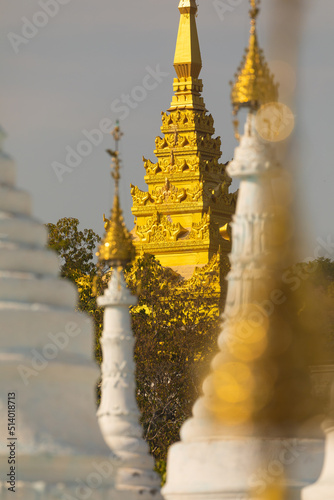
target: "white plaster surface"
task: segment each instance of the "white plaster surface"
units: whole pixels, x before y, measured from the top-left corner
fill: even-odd
[[[59,264],[56,254],[46,249],[47,234],[45,228],[31,217],[31,201],[28,194],[15,189],[15,165],[2,151],[0,157],[0,401],[0,496],[1,500],[12,498],[28,500],[82,499],[103,500],[118,499],[114,486],[119,461],[105,443],[96,420],[95,385],[100,371],[93,361],[93,329],[90,320],[84,315],[75,311],[77,294],[73,285],[59,277]],[[6,475],[9,471],[8,456],[8,420],[7,403],[8,393],[15,393],[16,419],[16,493],[7,490]]]
[[[131,326],[129,306],[136,304],[136,299],[130,292],[125,283],[122,271],[114,271],[108,286],[103,296],[98,298],[98,305],[105,307],[103,332],[101,342],[103,353],[101,403],[98,412],[98,419],[104,437],[109,446],[123,461],[118,473],[117,486],[124,494],[127,499],[160,500],[160,479],[154,471],[154,459],[150,456],[148,445],[142,437],[142,429],[139,422],[140,416],[136,401],[135,367],[134,360],[134,338]]]
[[[317,482],[305,488],[302,495],[302,500],[334,500],[334,417],[334,384],[332,384],[331,389],[329,417],[322,425],[326,435],[325,448],[325,457],[322,472]]]

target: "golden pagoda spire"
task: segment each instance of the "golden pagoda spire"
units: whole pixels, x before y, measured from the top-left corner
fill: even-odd
[[[174,93],[170,108],[162,114],[162,136],[156,137],[154,154],[157,158],[156,162],[143,158],[146,173],[145,179],[148,189],[143,191],[136,186],[131,185],[131,193],[133,200],[132,212],[135,217],[135,227],[132,232],[134,245],[138,253],[143,251],[155,256],[162,266],[170,267],[187,279],[194,275],[194,283],[217,278],[217,291],[223,298],[225,282],[223,278],[227,271],[227,255],[230,251],[231,243],[220,234],[219,229],[229,223],[235,210],[236,195],[229,192],[229,187],[232,181],[226,172],[224,163],[220,163],[221,154],[221,138],[215,136],[214,120],[207,110],[202,96],[203,84],[199,76],[202,64],[196,24],[197,4],[195,0],[180,0],[179,5],[180,16],[174,63],[177,74],[173,82]],[[221,258],[217,258],[218,251]]]
[[[106,232],[102,242],[97,253],[99,263],[106,264],[112,267],[122,266],[131,261],[134,255],[134,248],[131,237],[125,225],[122,213],[120,206],[119,195],[120,165],[118,146],[119,141],[122,135],[118,122],[112,134],[115,140],[115,150],[106,150],[113,159],[111,174],[115,182],[115,188],[113,206],[110,220],[103,215],[103,219],[105,223],[105,228]]]
[[[179,9],[181,15],[176,46],[174,62],[174,67],[177,74],[178,78],[190,78],[188,77],[198,78],[202,67],[202,62],[195,18],[198,8],[195,0],[180,0]]]
[[[198,8],[195,0],[180,0],[179,9],[181,15],[179,25],[174,61],[174,66],[177,76],[174,80],[173,88],[175,93],[169,111],[176,109],[191,109],[201,111],[205,110],[204,102],[200,94],[203,88],[202,81],[198,78],[202,67],[202,62],[196,22],[196,16]]]
[[[260,0],[250,0],[251,7],[250,12],[251,24],[249,44],[238,71],[235,76],[237,78],[232,86],[231,98],[235,115],[239,111],[240,107],[248,107],[254,110],[257,109],[262,105],[271,102],[276,102],[278,98],[278,84],[274,84],[274,78],[269,69],[258,43],[256,27],[256,22],[259,11]]]

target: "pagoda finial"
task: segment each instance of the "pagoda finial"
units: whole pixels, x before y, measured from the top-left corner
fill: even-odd
[[[202,67],[202,62],[195,17],[198,9],[198,7],[195,0],[180,0],[179,7],[178,7],[181,15],[175,53],[174,63],[174,67],[177,74],[178,78],[190,78],[188,77],[198,78]]]
[[[250,4],[251,8],[250,13],[251,20],[251,24],[255,26],[257,17],[259,13],[259,10],[260,0],[250,0]]]
[[[118,148],[120,139],[123,134],[120,129],[118,120],[112,134],[115,140],[115,150],[107,150],[108,154],[112,157],[112,170],[111,174],[115,182],[115,186],[113,206],[110,220],[103,215],[104,224],[106,232],[101,245],[96,254],[100,263],[107,264],[113,267],[122,266],[131,261],[134,255],[134,249],[131,237],[125,225],[119,199],[120,162]]]
[[[120,129],[119,122],[117,119],[116,126],[111,134],[114,138],[115,142],[115,150],[107,150],[107,152],[113,159],[113,169],[111,174],[115,182],[115,191],[114,196],[115,198],[119,196],[119,189],[120,171],[119,148],[119,142],[123,134]]]
[[[235,81],[232,87],[231,97],[235,115],[239,111],[240,107],[248,107],[254,110],[258,109],[262,105],[271,102],[276,102],[278,98],[278,85],[274,83],[274,78],[269,69],[258,43],[256,28],[256,22],[259,12],[260,0],[250,0],[250,12],[251,24],[249,44],[241,64],[235,76]]]

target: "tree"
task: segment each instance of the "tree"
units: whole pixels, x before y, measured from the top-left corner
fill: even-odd
[[[216,350],[216,340],[220,329],[219,310],[219,300],[216,289],[209,279],[191,286],[178,274],[168,268],[164,268],[152,255],[144,254],[125,269],[125,277],[129,287],[138,296],[138,304],[131,309],[134,335],[136,339],[135,356],[137,368],[137,398],[145,437],[157,462],[157,469],[164,476],[168,447],[179,439],[179,430],[184,421],[190,417],[193,404],[200,394],[201,383],[209,370],[209,364]],[[332,363],[334,358],[334,262],[327,259],[318,259],[312,262],[295,264],[282,275],[282,293],[286,291],[286,297],[293,296],[299,306],[298,314],[302,330],[317,337],[311,344],[320,348],[311,355],[321,363]],[[95,325],[95,354],[97,361],[101,364],[101,350],[99,341],[102,329],[103,311],[97,307],[93,282],[97,280],[98,295],[102,294],[108,282],[110,271],[98,276],[93,253],[101,238],[90,229],[79,230],[79,220],[65,217],[54,224],[47,224],[49,231],[49,247],[57,251],[61,260],[61,274],[76,284],[79,294],[78,309],[90,313]]]
[[[299,297],[299,302],[301,305],[299,313],[301,320],[305,326],[305,328],[312,329],[315,337],[313,343],[317,348],[313,356],[313,364],[332,364],[334,360],[334,262],[329,259],[320,258],[313,261],[305,263],[300,263],[295,266],[298,274],[302,279],[300,285],[296,291]]]
[[[137,397],[142,416],[144,436],[150,444],[151,450],[159,465],[160,471],[164,470],[168,447],[179,439],[179,430],[184,421],[191,416],[192,407],[200,392],[200,386],[215,351],[219,325],[219,316],[218,299],[214,290],[209,287],[189,290],[180,276],[170,269],[162,267],[153,256],[146,254],[129,267],[126,273],[126,280],[131,290],[138,293],[138,305],[132,308],[133,329],[136,337],[136,347],[135,356],[137,367]]]
[[[215,348],[219,325],[219,300],[215,287],[208,282],[204,285],[189,288],[181,276],[169,268],[164,268],[153,256],[146,254],[135,260],[125,271],[125,277],[129,287],[138,298],[138,303],[131,311],[134,335],[136,339],[135,356],[137,367],[137,398],[142,417],[144,436],[149,443],[153,455],[157,461],[159,473],[165,471],[167,451],[170,445],[179,440],[179,431],[182,424],[191,414],[192,406],[199,395],[201,382],[208,370]],[[99,277],[93,259],[93,252],[100,239],[92,230],[79,231],[77,219],[60,219],[57,224],[47,224],[50,232],[49,246],[58,252],[61,259],[61,274],[74,282],[78,288],[79,296],[79,309],[91,315],[95,324],[95,354],[97,361],[101,364],[101,352],[99,340],[101,335],[103,311],[97,307],[93,283],[97,280],[96,287],[100,296],[107,285],[110,271]]]
[[[55,224],[50,223],[46,225],[49,231],[49,237],[48,246],[57,252],[61,260],[61,276],[76,282],[77,278],[85,275],[96,276],[96,265],[94,262],[94,251],[101,238],[91,229],[78,230],[79,220],[75,218],[62,218]]]
[[[55,224],[50,223],[46,225],[49,232],[48,246],[57,252],[60,258],[60,272],[61,276],[70,280],[77,286],[79,295],[78,310],[86,312],[93,318],[95,329],[95,356],[98,362],[101,363],[102,357],[101,348],[99,340],[101,335],[102,328],[103,310],[96,305],[96,298],[93,290],[97,272],[96,262],[94,262],[95,250],[101,239],[92,229],[79,230],[79,220],[75,218],[62,218]]]

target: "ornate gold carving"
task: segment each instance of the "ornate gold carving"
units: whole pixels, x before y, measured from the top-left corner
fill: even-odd
[[[193,276],[188,280],[186,282],[184,286],[190,290],[195,290],[201,287],[204,287],[215,284],[219,288],[220,283],[220,279],[221,263],[220,251],[218,251],[211,259],[208,264],[202,267],[196,267]]]
[[[219,248],[217,253],[215,253],[208,263],[201,267],[196,267],[192,277],[184,282],[183,288],[192,291],[208,288],[216,290],[217,295],[223,298],[226,292],[226,285],[224,281],[225,278],[230,269],[229,258],[221,254],[221,249]]]
[[[221,155],[220,151],[221,143],[221,137],[213,138],[208,134],[204,137],[201,137],[199,146],[209,150],[217,151],[220,153],[219,156]]]
[[[221,137],[213,138],[208,134],[203,135],[201,132],[193,131],[183,134],[178,134],[177,139],[177,143],[175,143],[175,133],[167,133],[164,138],[157,137],[155,142],[156,144],[156,153],[158,157],[161,152],[168,148],[173,152],[174,156],[178,151],[176,150],[185,148],[190,150],[194,149],[197,154],[199,149],[208,151],[212,154],[217,154],[218,159],[221,155],[220,149],[221,145]]]
[[[192,226],[188,239],[203,240],[207,240],[210,238],[211,228],[211,215],[209,210],[209,213],[204,214],[203,218],[202,219],[199,223],[194,223]]]
[[[192,188],[187,189],[187,201],[191,201],[194,202],[198,201],[203,198],[203,191],[204,185],[203,181],[201,181],[193,186]]]
[[[196,128],[196,129],[212,134],[214,133],[214,123],[212,115],[208,115],[204,112],[195,111],[191,110],[181,110],[177,109],[168,114],[169,113],[162,113],[162,124],[161,131],[165,133],[179,131],[185,131]]]
[[[156,188],[152,193],[151,197],[153,201],[157,204],[167,203],[171,203],[175,202],[179,203],[185,199],[187,195],[186,194],[186,190],[183,188],[178,188],[172,185],[168,179],[165,179],[165,185],[161,188]]]
[[[160,172],[161,172],[161,168],[158,162],[154,164],[149,160],[144,157],[143,156],[144,167],[146,171],[147,175],[154,175]]]
[[[151,195],[147,192],[145,192],[141,190],[136,186],[131,185],[130,184],[131,192],[130,190],[133,201],[133,204],[137,206],[144,206],[148,203],[146,202],[151,202],[153,201]]]
[[[231,178],[219,184],[217,188],[211,190],[210,196],[210,200],[214,202],[215,204],[219,204],[227,206],[235,206],[237,201],[238,191],[231,193],[228,192],[228,188],[231,183]]]
[[[180,223],[173,223],[169,217],[162,215],[158,212],[155,213],[144,226],[136,226],[136,233],[139,238],[141,242],[149,243],[156,242],[161,242],[168,241],[173,242],[177,241],[178,237],[183,234],[187,234],[188,230],[182,227]]]
[[[166,138],[162,138],[158,136],[157,136],[155,140],[155,142],[157,150],[163,149],[169,146],[168,145]]]
[[[188,189],[175,187],[166,177],[165,184],[161,187],[156,187],[151,193],[142,191],[136,186],[131,185],[131,192],[134,207],[141,207],[149,205],[158,205],[174,203],[178,204],[183,202],[190,203],[195,203],[201,201],[204,203],[225,206],[235,206],[237,199],[238,192],[232,193],[227,192],[231,181],[229,178],[213,189],[208,186],[205,186],[203,181],[198,182]]]
[[[185,158],[178,158],[173,150],[170,157],[166,158],[160,158],[158,162],[154,164],[151,161],[144,158],[144,166],[146,170],[147,176],[152,178],[156,175],[162,175],[180,173],[187,171],[196,172],[200,172],[200,162],[201,164],[200,156],[191,155]],[[213,160],[209,160],[206,162],[202,162],[202,170],[214,173],[220,173],[225,166],[221,165],[219,167],[216,159],[216,166]]]

